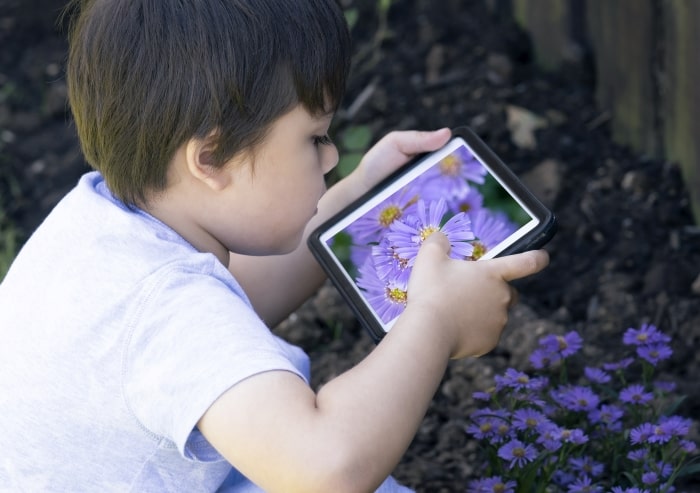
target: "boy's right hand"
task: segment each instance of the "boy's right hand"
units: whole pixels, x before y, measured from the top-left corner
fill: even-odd
[[[433,233],[422,245],[412,272],[408,287],[407,315],[425,310],[439,326],[427,328],[432,331],[441,330],[451,348],[451,358],[460,358],[470,356],[480,356],[492,350],[497,344],[508,317],[508,309],[516,300],[516,292],[508,282],[537,273],[549,264],[549,256],[545,250],[537,250],[491,259],[476,261],[455,260],[448,257],[450,246],[446,237],[441,233]]]

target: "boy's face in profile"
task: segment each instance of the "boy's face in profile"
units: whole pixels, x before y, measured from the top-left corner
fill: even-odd
[[[334,168],[338,161],[338,149],[326,138],[333,114],[312,116],[301,104],[279,118],[272,126],[264,141],[255,149],[254,158],[227,166],[233,184],[228,195],[232,207],[226,207],[227,217],[219,222],[218,231],[211,231],[223,244],[236,253],[255,255],[265,255],[289,253],[299,246],[306,224],[316,214],[318,201],[326,189],[324,175]]]

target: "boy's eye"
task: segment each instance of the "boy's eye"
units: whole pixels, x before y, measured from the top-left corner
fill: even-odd
[[[326,134],[327,135],[319,136],[314,136],[313,139],[314,145],[318,146],[321,145],[328,145],[332,144],[332,141],[330,137]]]

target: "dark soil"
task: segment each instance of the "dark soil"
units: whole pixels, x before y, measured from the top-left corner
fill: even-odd
[[[557,214],[560,230],[549,245],[551,264],[545,272],[517,283],[521,302],[514,308],[500,345],[485,358],[452,362],[416,438],[394,475],[423,493],[463,491],[475,468],[474,454],[477,444],[463,432],[473,406],[472,391],[487,388],[495,374],[511,366],[525,371],[530,350],[540,335],[578,330],[586,342],[585,354],[591,364],[609,359],[626,329],[650,322],[673,337],[674,358],[661,367],[664,375],[678,383],[680,393],[688,395],[678,413],[695,418],[700,415],[700,357],[696,348],[700,343],[700,229],[694,225],[677,165],[641,155],[610,141],[608,114],[595,105],[595,81],[583,46],[578,57],[555,74],[543,74],[534,67],[527,37],[501,14],[487,10],[487,2],[394,0],[388,20],[388,30],[378,46],[367,48],[380,28],[372,1],[347,0],[346,4],[360,9],[360,20],[353,30],[357,52],[368,52],[355,66],[346,102],[336,121],[337,132],[354,125],[369,125],[376,138],[393,129],[470,125]],[[61,0],[1,1],[0,6],[0,203],[25,238],[86,170],[66,107],[63,68],[67,43],[54,24]],[[276,330],[311,352],[315,385],[319,385],[358,362],[374,346],[330,283]],[[516,109],[523,108],[542,119],[531,148],[514,137],[514,123],[528,123]]]

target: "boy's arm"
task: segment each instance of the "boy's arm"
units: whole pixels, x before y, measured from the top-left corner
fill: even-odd
[[[541,250],[478,262],[466,262],[449,259],[447,238],[436,232],[422,246],[409,285],[410,296],[407,308],[381,343],[358,365],[324,385],[317,394],[292,373],[274,371],[253,376],[231,388],[214,403],[198,423],[199,429],[213,446],[247,477],[269,492],[372,492],[393,470],[412,440],[443,375],[449,358],[482,355],[495,347],[507,318],[507,311],[514,298],[508,281],[537,272],[547,264],[547,254]]]
[[[307,226],[302,242],[295,251],[287,255],[258,257],[231,254],[229,268],[243,288],[258,313],[268,326],[273,327],[283,320],[311,296],[325,280],[325,275],[306,245],[306,238],[316,227],[371,188],[383,178],[418,154],[438,149],[448,141],[450,134],[449,128],[431,132],[407,131],[390,133],[378,142],[365,156],[356,171],[328,190],[320,200],[317,213]]]

